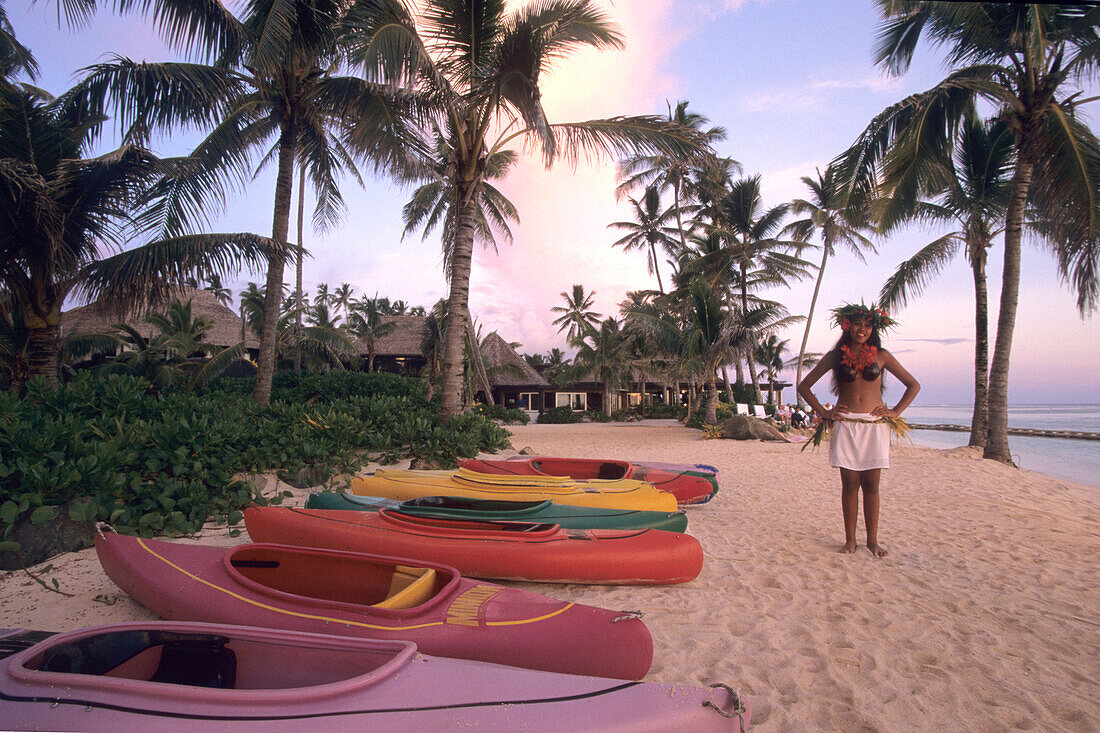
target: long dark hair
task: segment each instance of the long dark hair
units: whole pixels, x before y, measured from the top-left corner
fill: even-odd
[[[841,358],[841,348],[851,343],[850,330],[844,330],[841,336],[836,343],[830,353],[834,353],[834,365],[832,369],[832,392],[839,397]],[[873,328],[866,344],[880,350],[882,349],[881,338],[878,328]],[[881,376],[880,385],[880,390],[884,391],[885,387],[885,372],[883,371]]]

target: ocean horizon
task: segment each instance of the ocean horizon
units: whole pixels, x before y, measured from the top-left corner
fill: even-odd
[[[1092,440],[1009,435],[1009,447],[1014,461],[1021,469],[1039,472],[1054,477],[1100,488],[1100,441]],[[1009,427],[1051,430],[1071,430],[1100,433],[1100,404],[1020,404],[1008,406]],[[951,424],[970,427],[973,407],[968,404],[952,404],[934,405],[912,404],[903,415],[910,423],[929,424]],[[914,430],[909,434],[915,445],[940,449],[949,449],[968,444],[969,432]]]

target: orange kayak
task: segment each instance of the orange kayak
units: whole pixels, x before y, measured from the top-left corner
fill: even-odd
[[[384,508],[377,513],[271,507],[249,507],[244,514],[249,537],[257,541],[374,553],[449,564],[468,576],[546,582],[637,585],[691,582],[701,571],[704,554],[698,541],[690,535],[659,530],[564,530],[557,525],[516,522],[484,522],[417,517]]]

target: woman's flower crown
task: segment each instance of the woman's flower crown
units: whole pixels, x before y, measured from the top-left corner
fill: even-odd
[[[842,330],[846,330],[850,327],[853,320],[860,319],[868,319],[876,330],[883,331],[897,324],[895,320],[890,317],[886,310],[877,306],[873,303],[869,306],[861,304],[846,304],[832,310],[835,322]]]

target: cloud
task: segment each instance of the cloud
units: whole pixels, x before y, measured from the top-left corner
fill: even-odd
[[[974,338],[903,338],[899,339],[894,339],[894,341],[925,343],[934,343],[944,345],[954,345],[962,343],[974,343]]]
[[[836,78],[816,80],[801,85],[783,88],[770,87],[747,96],[743,99],[739,108],[747,113],[773,113],[777,109],[791,110],[792,115],[796,110],[804,115],[808,113],[817,113],[837,107],[837,98],[844,93],[851,91],[870,91],[876,93],[896,95],[902,86],[899,79],[880,75],[866,75],[856,79]]]

